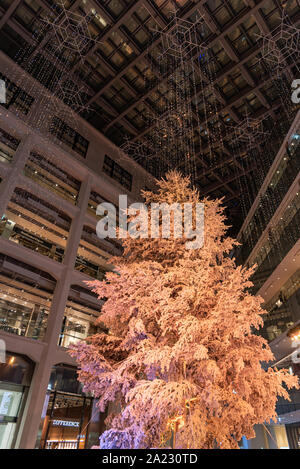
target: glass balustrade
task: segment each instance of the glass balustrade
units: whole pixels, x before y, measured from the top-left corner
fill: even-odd
[[[282,230],[279,238],[273,242],[269,240],[268,245],[270,249],[266,256],[258,266],[258,267],[251,279],[254,285],[251,289],[253,294],[257,293],[279,264],[284,258],[299,239],[300,215],[299,207],[297,211],[289,222]]]
[[[59,196],[75,205],[77,201],[81,183],[76,179],[65,171],[57,166],[54,162],[49,159],[47,159],[40,155],[32,152],[25,166],[24,173],[25,175],[40,185],[50,190]]]
[[[237,263],[241,264],[245,263],[255,245],[270,221],[281,202],[300,171],[300,136],[296,133],[292,135],[287,151],[282,158],[265,192],[262,196],[259,205],[256,210],[247,227],[243,233],[240,241],[243,245],[237,250],[236,257]]]
[[[10,135],[2,129],[0,129],[0,162],[9,163],[11,163],[13,159],[15,153],[17,149],[20,142],[18,139],[16,139]]]
[[[60,210],[34,195],[18,188],[14,192],[6,211],[0,222],[0,231],[1,237],[7,239],[59,262],[63,261],[66,245],[67,238],[71,224],[71,219]]]
[[[33,282],[34,286],[18,279],[18,274],[9,276],[3,269],[0,273],[0,331],[2,331],[38,340],[43,340],[46,332],[47,324],[52,298],[52,291],[46,290],[41,287],[36,280]]]
[[[76,259],[75,265],[75,269],[95,279],[99,280],[103,280],[105,276],[105,272],[104,268],[88,260],[82,256],[77,256]]]

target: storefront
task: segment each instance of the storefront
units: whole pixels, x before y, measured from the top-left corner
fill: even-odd
[[[6,353],[6,363],[0,363],[0,449],[9,449],[14,448],[20,421],[26,400],[29,387],[33,371],[33,363],[24,357],[13,354]]]
[[[42,423],[38,447],[42,449],[86,449],[99,444],[99,437],[104,429],[104,423],[105,415],[100,413],[96,406],[96,400],[82,393],[81,386],[77,379],[77,374],[75,368],[63,365],[58,365],[53,368],[44,405],[42,417]]]
[[[286,425],[286,430],[289,443],[289,448],[292,449],[300,449],[300,424],[298,421],[298,423]]]
[[[88,434],[88,424],[91,416],[92,398],[54,391],[47,395],[48,404],[44,424],[44,433],[42,436],[41,447],[48,449],[84,449]]]

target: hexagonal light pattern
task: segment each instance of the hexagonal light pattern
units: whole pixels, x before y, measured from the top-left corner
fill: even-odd
[[[173,20],[160,32],[164,51],[160,56],[161,58],[167,55],[169,55],[181,58],[193,53],[195,49],[199,47],[198,29],[204,21],[202,16],[200,14],[196,21],[192,22],[179,18],[175,14]],[[202,48],[205,48],[204,44]]]
[[[85,91],[84,87],[78,85],[73,81],[68,80],[64,81],[58,81],[57,88],[55,92],[56,96],[68,106],[76,112],[79,113],[88,110],[88,106],[84,104],[83,96],[82,96]]]
[[[288,59],[293,56],[294,61],[300,58],[300,29],[286,23],[286,19],[283,15],[280,25],[278,26],[266,36],[260,36],[263,40],[261,55],[263,60],[273,67],[280,70],[284,68]]]
[[[93,12],[85,16],[66,9],[63,3],[60,4],[62,11],[53,21],[49,16],[46,21],[53,31],[55,37],[56,47],[61,52],[65,49],[69,50],[72,53],[78,54],[82,61],[87,51],[89,45],[93,45],[99,41],[93,38],[89,29],[89,24],[91,20],[95,15]]]
[[[263,125],[262,120],[252,118],[247,115],[235,128],[234,131],[234,135],[233,142],[246,144],[247,148],[250,148],[254,146],[258,143],[270,133],[265,131]]]

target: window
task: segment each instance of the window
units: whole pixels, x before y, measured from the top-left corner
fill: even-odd
[[[71,148],[77,153],[84,157],[85,157],[89,146],[89,142],[77,132],[66,124],[58,117],[54,117],[50,126],[50,130],[51,134],[55,135],[58,139]]]
[[[0,128],[0,161],[4,162],[9,163],[12,161],[14,154],[20,142],[19,140],[13,137]]]
[[[1,104],[7,109],[8,109],[13,105],[16,110],[20,111],[24,114],[27,115],[35,99],[32,97],[22,89],[0,73],[0,79],[6,82],[6,103]]]
[[[15,447],[15,441],[18,427],[22,414],[23,404],[25,404],[28,389],[32,376],[33,367],[31,363],[20,356],[7,353],[5,363],[0,363],[0,412],[1,416],[0,435],[0,449],[10,449]]]
[[[105,157],[103,167],[103,172],[110,176],[112,178],[119,182],[120,184],[130,191],[131,191],[132,185],[132,175],[125,170],[107,155],[105,155]]]
[[[78,180],[62,169],[62,167],[55,165],[51,159],[48,159],[32,151],[25,165],[24,174],[28,177],[32,179],[37,183],[49,189],[70,202],[76,204],[81,184]],[[1,150],[0,152],[0,162],[1,160]]]

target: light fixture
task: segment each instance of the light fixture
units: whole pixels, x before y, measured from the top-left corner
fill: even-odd
[[[8,362],[8,365],[13,365],[13,364],[15,361],[15,357],[13,356],[11,356]]]
[[[293,327],[287,332],[287,336],[293,341],[299,340],[300,338],[300,326],[299,324]]]

